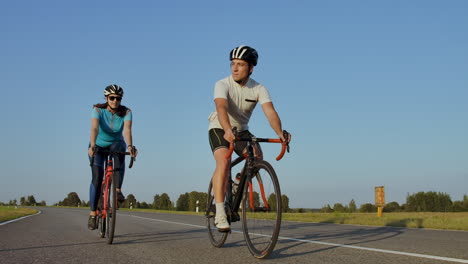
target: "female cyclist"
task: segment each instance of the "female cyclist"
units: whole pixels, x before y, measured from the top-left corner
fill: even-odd
[[[91,158],[95,153],[94,162],[92,165],[92,179],[90,187],[90,214],[88,222],[88,228],[92,230],[96,229],[96,221],[97,207],[104,171],[104,165],[107,155],[94,152],[96,146],[102,149],[113,151],[124,152],[127,147],[132,157],[136,157],[138,151],[133,147],[132,130],[132,113],[130,109],[122,105],[121,102],[124,93],[122,88],[117,85],[113,84],[106,87],[104,91],[104,95],[106,99],[105,103],[94,105],[91,116],[91,129],[90,142],[87,155]],[[114,158],[114,173],[116,181],[118,202],[123,202],[125,198],[121,191],[122,184],[125,170],[124,155],[116,155]]]

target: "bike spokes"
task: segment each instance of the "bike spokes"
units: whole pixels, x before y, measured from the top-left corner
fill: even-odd
[[[106,209],[107,235],[107,243],[110,244],[113,242],[114,235],[115,231],[116,221],[117,197],[115,182],[116,182],[113,176],[111,179],[110,185],[108,189],[108,205]]]
[[[214,223],[215,219],[216,212],[216,208],[214,196],[214,192],[212,187],[212,183],[210,183],[208,191],[207,204],[207,208],[205,214],[207,222],[207,226],[210,240],[213,246],[218,247],[222,247],[227,238],[228,234],[227,232],[219,232]]]
[[[244,234],[250,251],[257,258],[263,258],[269,255],[273,249],[276,243],[279,234],[281,221],[281,194],[276,174],[271,166],[266,161],[262,161],[255,164],[258,170],[252,177],[248,185],[244,187],[245,193],[242,209],[242,217]]]

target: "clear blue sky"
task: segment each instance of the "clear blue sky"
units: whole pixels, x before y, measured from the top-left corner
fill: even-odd
[[[291,207],[317,207],[338,202],[346,204],[353,198],[359,204],[373,202],[375,186],[386,186],[387,201],[405,202],[407,193],[422,191],[437,191],[449,193],[453,200],[460,200],[468,191],[468,1],[195,1],[3,1],[0,5],[0,81],[3,115],[1,134],[2,142],[0,184],[0,202],[31,195],[52,205],[74,190],[82,199],[87,200],[91,174],[87,159],[91,106],[104,100],[101,92],[106,85],[116,83],[125,88],[124,104],[134,111],[134,142],[140,151],[136,166],[127,172],[123,190],[125,195],[133,193],[139,201],[152,202],[154,194],[168,193],[174,202],[183,192],[206,191],[214,166],[207,137],[208,115],[214,109],[213,98],[214,83],[230,74],[228,53],[235,46],[246,44],[258,49],[260,60],[252,77],[268,88],[286,129],[293,133],[292,152],[280,162],[273,161],[279,150],[277,145],[264,147],[265,155],[277,169],[283,193],[289,196]],[[269,137],[275,136],[261,110],[258,106],[251,121],[251,130],[258,136]]]

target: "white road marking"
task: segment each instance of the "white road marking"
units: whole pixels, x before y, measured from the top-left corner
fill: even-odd
[[[17,221],[33,216],[40,214],[41,214],[41,211],[38,211],[36,214],[24,216],[19,218],[15,219],[0,223],[0,226],[3,225]]]
[[[468,260],[436,256],[423,254],[413,253],[398,251],[381,249],[365,247],[356,246],[341,244],[331,243],[319,241],[300,239],[279,236],[278,239],[282,240],[286,240],[316,244],[339,247],[355,249],[383,253],[400,255],[414,257],[429,259],[444,261],[454,262],[459,263],[468,263]],[[143,217],[132,215],[125,215],[121,214],[121,216],[128,216],[148,220],[160,222],[187,226],[199,228],[208,228],[205,226],[195,225],[178,222],[156,219]],[[240,231],[236,231],[232,230],[232,232],[239,233],[243,233]],[[262,236],[267,236],[266,234]],[[262,234],[256,234],[261,235]]]

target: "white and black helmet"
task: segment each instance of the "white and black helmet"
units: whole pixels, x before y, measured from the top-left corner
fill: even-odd
[[[119,86],[115,84],[110,84],[112,85],[107,86],[104,91],[104,94],[107,98],[108,95],[113,94],[123,96],[124,93],[123,89]]]
[[[258,58],[258,54],[256,50],[248,46],[241,46],[234,48],[230,53],[230,58],[231,62],[234,59],[239,59],[247,61],[250,65],[256,66],[257,64]]]

